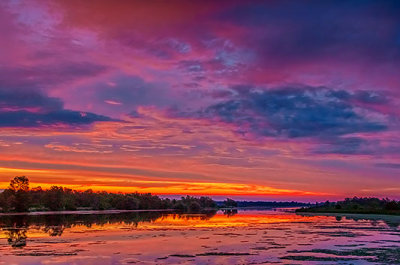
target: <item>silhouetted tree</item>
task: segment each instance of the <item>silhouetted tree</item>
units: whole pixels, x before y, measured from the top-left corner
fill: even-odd
[[[64,191],[62,187],[54,186],[52,186],[49,190],[45,192],[45,196],[43,197],[45,198],[44,205],[48,208],[53,211],[62,210],[64,210]]]
[[[24,176],[17,177],[13,178],[10,182],[8,189],[15,198],[11,201],[9,202],[12,204],[15,211],[20,212],[28,211],[30,203],[29,194],[29,179]]]
[[[393,200],[394,201],[388,201],[385,206],[385,209],[391,211],[393,211],[400,210],[400,203],[397,202]]]
[[[225,207],[230,208],[237,207],[237,202],[229,198],[228,198],[223,202],[225,203],[223,203]]]

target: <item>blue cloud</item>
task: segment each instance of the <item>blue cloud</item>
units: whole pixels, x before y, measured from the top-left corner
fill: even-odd
[[[202,117],[217,118],[225,122],[237,124],[240,127],[248,128],[249,133],[262,136],[282,136],[291,138],[302,137],[330,137],[362,132],[374,132],[386,130],[387,126],[381,121],[375,120],[362,116],[353,104],[352,101],[358,97],[358,93],[353,94],[343,91],[333,90],[325,88],[320,89],[316,88],[283,88],[264,91],[260,91],[247,86],[233,87],[238,92],[237,96],[230,99],[211,106],[197,114]],[[374,104],[382,101],[373,100]],[[362,99],[368,103],[368,100]]]
[[[36,127],[60,124],[73,125],[71,126],[90,124],[96,121],[111,121],[112,119],[108,117],[92,113],[75,111],[66,109],[64,109],[62,101],[57,98],[49,97],[35,90],[16,90],[0,89],[0,127]]]
[[[76,111],[66,110],[59,110],[46,113],[36,113],[24,111],[0,112],[0,127],[38,127],[46,125],[55,125],[60,123],[70,125],[81,125],[90,124],[96,121],[111,121],[112,119],[108,117],[91,113],[84,113]]]
[[[19,110],[34,109],[39,112],[46,112],[55,110],[59,110],[63,108],[63,104],[61,100],[57,98],[45,96],[45,95],[39,92],[32,89],[0,89],[0,110]]]

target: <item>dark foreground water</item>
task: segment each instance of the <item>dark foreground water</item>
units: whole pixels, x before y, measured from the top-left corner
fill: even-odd
[[[147,212],[100,214],[83,214],[24,216],[0,216],[0,264],[183,264],[400,264],[400,217],[386,216],[343,215],[335,216],[299,215],[281,210],[265,210],[263,211],[240,211],[236,214],[223,212],[203,214],[174,214],[166,212]]]

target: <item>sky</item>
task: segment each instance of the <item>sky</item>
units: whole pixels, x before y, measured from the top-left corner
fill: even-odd
[[[0,6],[0,188],[6,188],[11,177],[23,175],[28,176],[32,186],[48,187],[59,185],[81,190],[88,189],[118,192],[148,192],[167,195],[186,194],[254,200],[287,200],[310,201],[359,196],[400,198],[400,1],[273,1],[153,1],[3,0]]]

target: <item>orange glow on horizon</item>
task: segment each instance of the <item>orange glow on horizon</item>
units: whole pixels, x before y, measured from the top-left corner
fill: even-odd
[[[75,190],[82,191],[90,189],[96,192],[131,193],[137,192],[142,193],[151,193],[157,195],[187,195],[198,196],[202,195],[211,196],[226,196],[230,195],[251,196],[275,195],[279,196],[283,195],[288,196],[317,196],[332,195],[327,193],[290,189],[278,188],[265,185],[249,183],[221,182],[202,181],[195,180],[191,181],[168,177],[160,178],[149,177],[137,175],[116,175],[104,173],[100,174],[96,172],[52,169],[28,169],[0,167],[0,189],[4,189],[8,187],[11,176],[17,176],[26,175],[30,180],[30,187],[32,188],[40,186],[44,189],[48,189],[52,186],[61,186]]]
[[[252,195],[256,196],[265,195],[294,195],[301,196],[305,195],[312,196],[319,196],[327,194],[313,192],[294,190],[282,189],[278,189],[266,186],[231,183],[203,183],[199,182],[195,183],[183,182],[167,181],[163,182],[159,181],[134,181],[138,183],[154,184],[154,186],[145,187],[131,186],[116,186],[94,185],[82,185],[58,184],[55,186],[61,186],[75,190],[82,191],[90,189],[95,192],[99,192],[103,191],[117,193],[131,193],[135,192],[144,193],[151,193],[157,195],[238,195]],[[40,187],[44,189],[48,189],[56,184],[32,182],[30,184],[31,188]],[[8,182],[0,182],[0,188],[4,189],[8,187]],[[163,186],[159,187],[161,183]]]

